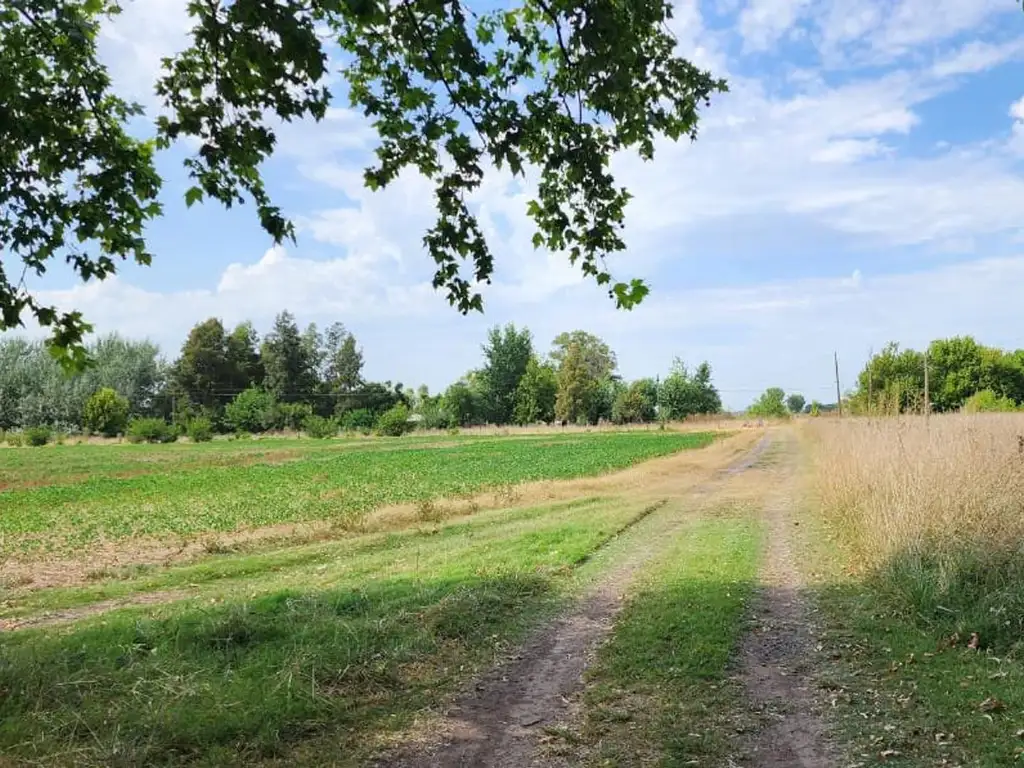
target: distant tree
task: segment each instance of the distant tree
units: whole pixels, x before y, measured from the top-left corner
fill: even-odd
[[[476,391],[465,378],[449,386],[443,396],[444,408],[454,422],[460,426],[468,426],[482,422],[480,398]]]
[[[540,363],[536,357],[531,357],[523,376],[520,381],[515,396],[514,421],[523,425],[541,422],[550,423],[555,418],[555,406],[558,389],[558,378],[554,367],[547,363]]]
[[[669,420],[681,420],[691,415],[718,413],[721,409],[721,401],[718,393],[712,382],[710,365],[706,362],[701,363],[695,372],[691,375],[682,360],[675,358],[669,375],[661,383],[659,390],[659,404],[662,417]]]
[[[265,373],[265,387],[276,399],[285,402],[309,400],[316,389],[317,379],[316,371],[317,365],[316,351],[319,347],[315,325],[311,326],[304,335],[300,333],[294,317],[289,311],[283,311],[276,317],[273,328],[263,341],[261,352]]]
[[[556,419],[574,424],[582,422],[588,418],[598,385],[598,381],[592,374],[592,370],[587,361],[584,347],[581,343],[571,342],[562,357],[558,372],[558,388],[556,397],[555,412]]]
[[[789,415],[785,402],[785,393],[783,389],[776,387],[769,388],[752,404],[748,410],[749,415],[762,418],[781,417],[785,417]]]
[[[613,405],[612,420],[620,424],[653,422],[656,418],[657,414],[658,384],[652,379],[647,378],[634,381],[627,387],[621,389],[618,394]]]
[[[919,410],[923,407],[924,387],[924,354],[909,349],[901,351],[897,343],[890,343],[871,358],[858,376],[857,387],[853,400],[857,411],[876,413],[899,413]]]
[[[787,396],[786,401],[786,405],[790,413],[795,414],[803,413],[802,412],[806,403],[805,397],[800,394],[794,393]]]
[[[216,318],[211,318],[194,325],[181,349],[180,355],[173,365],[170,373],[174,391],[198,409],[218,411],[237,386],[235,373],[228,359],[226,335],[222,322]]]
[[[259,351],[259,338],[251,322],[246,321],[236,326],[226,338],[226,355],[232,387],[238,392],[252,386],[262,384],[264,377],[263,366]]]
[[[556,367],[561,367],[572,346],[577,347],[586,367],[589,378],[594,382],[604,379],[612,375],[618,366],[615,354],[605,342],[597,336],[581,330],[559,334],[553,341],[553,347],[550,356]]]
[[[96,391],[87,401],[84,408],[83,420],[85,428],[93,432],[109,437],[116,436],[124,431],[128,423],[130,406],[127,398],[120,396],[113,388],[105,387]]]
[[[508,324],[504,328],[496,327],[490,329],[483,350],[485,361],[480,373],[484,401],[483,406],[489,421],[498,424],[510,423],[513,419],[516,391],[533,355],[532,336],[527,328],[517,329],[514,324]]]

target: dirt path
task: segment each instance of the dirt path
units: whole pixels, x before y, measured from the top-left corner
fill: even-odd
[[[786,465],[785,478],[766,501],[764,512],[767,542],[760,577],[761,587],[752,612],[752,628],[743,641],[739,655],[742,681],[751,706],[762,715],[762,724],[746,746],[752,768],[825,768],[836,764],[828,747],[823,719],[817,709],[818,703],[813,693],[814,651],[811,608],[802,592],[803,582],[795,561],[794,530],[798,523],[791,517],[795,494],[795,451],[793,435],[787,433],[779,441]]]
[[[642,536],[617,565],[599,579],[565,615],[542,629],[523,645],[518,654],[477,681],[474,689],[460,698],[433,732],[433,741],[383,757],[376,765],[389,768],[453,768],[458,765],[479,768],[516,768],[533,765],[538,734],[564,714],[571,695],[579,689],[586,662],[600,640],[610,632],[624,595],[640,570],[662,547],[688,518],[680,513],[659,528],[654,536]],[[674,506],[695,506],[701,499],[714,493],[727,477],[749,469],[771,444],[772,438],[766,435],[748,452],[726,467],[715,479],[693,488],[676,500]]]

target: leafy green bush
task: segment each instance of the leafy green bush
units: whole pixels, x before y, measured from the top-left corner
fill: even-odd
[[[23,436],[21,432],[8,432],[6,436],[6,441],[9,447],[21,447],[23,444]]]
[[[369,409],[361,408],[343,412],[338,418],[338,422],[341,429],[348,431],[360,431],[372,429],[375,423],[374,414]]]
[[[411,430],[414,425],[409,422],[409,417],[410,413],[408,407],[403,404],[398,404],[381,414],[377,421],[376,426],[378,434],[385,436],[400,436]]]
[[[225,407],[225,418],[230,427],[237,432],[244,431],[254,433],[262,432],[273,426],[277,404],[275,398],[270,394],[254,387],[245,390],[236,396],[234,400]]]
[[[310,438],[323,439],[331,438],[337,435],[338,431],[338,425],[334,420],[315,415],[310,415],[305,420],[303,427],[305,432]]]
[[[125,434],[128,441],[132,443],[140,443],[144,442],[155,443],[167,443],[174,442],[177,438],[177,431],[161,418],[135,418],[128,423]]]
[[[186,433],[192,442],[196,443],[212,441],[213,437],[213,426],[210,419],[205,417],[194,417],[188,424],[186,428]]]
[[[128,400],[120,395],[112,388],[104,387],[93,393],[85,404],[83,414],[83,424],[89,431],[109,437],[113,437],[123,432],[127,424],[130,406]]]
[[[997,412],[1013,412],[1018,410],[1016,403],[1009,397],[999,395],[989,388],[977,392],[966,400],[963,406],[964,411],[970,413]]]
[[[789,412],[785,403],[785,393],[780,387],[770,387],[748,408],[748,414],[755,417],[766,418],[788,418]]]
[[[303,430],[306,422],[313,414],[313,408],[307,403],[276,403],[271,410],[271,427],[276,429]]]
[[[36,447],[45,445],[51,440],[52,434],[49,427],[41,426],[26,428],[23,432],[23,436],[24,440],[27,445]]]

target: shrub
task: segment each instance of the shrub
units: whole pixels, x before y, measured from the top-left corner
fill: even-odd
[[[244,431],[254,433],[262,432],[269,428],[273,425],[276,408],[276,400],[271,394],[255,388],[249,388],[237,395],[233,401],[225,407],[225,417],[227,422],[235,432]]]
[[[212,441],[213,437],[213,426],[209,418],[203,417],[196,417],[189,422],[186,428],[186,432],[191,441],[196,443]]]
[[[400,436],[411,430],[413,426],[409,421],[410,412],[407,406],[403,404],[398,404],[381,414],[377,421],[376,428],[379,435],[386,436]]]
[[[360,431],[372,429],[375,423],[374,414],[369,409],[361,408],[343,412],[339,417],[338,422],[341,428],[347,431]]]
[[[310,415],[305,419],[304,426],[305,433],[311,438],[322,439],[330,438],[336,436],[338,431],[338,425],[334,420],[315,415]]]
[[[6,436],[6,441],[9,446],[14,447],[19,447],[23,445],[23,434],[19,432],[9,432]]]
[[[113,437],[123,432],[128,422],[129,406],[128,400],[109,387],[105,387],[98,390],[91,395],[84,406],[83,419],[84,426],[92,432],[101,434],[107,437]]]
[[[134,443],[146,442],[153,443],[167,443],[174,442],[177,438],[177,433],[167,422],[159,418],[135,418],[128,423],[125,435],[129,442]]]
[[[36,447],[46,445],[50,440],[52,435],[50,427],[40,426],[26,428],[23,433],[24,440],[27,445]]]
[[[966,400],[963,406],[963,410],[968,413],[999,412],[1013,412],[1018,410],[1016,403],[1009,397],[999,395],[989,388],[977,392]]]
[[[303,430],[307,421],[313,414],[313,408],[308,403],[276,403],[271,410],[271,427],[278,429]]]

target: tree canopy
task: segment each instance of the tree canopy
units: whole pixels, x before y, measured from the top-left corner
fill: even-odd
[[[369,189],[384,188],[409,168],[434,182],[437,219],[422,240],[436,267],[433,283],[461,313],[483,309],[478,286],[491,280],[495,257],[471,207],[469,196],[493,169],[536,180],[536,193],[527,203],[535,247],[561,253],[609,292],[618,307],[632,308],[649,290],[639,279],[613,281],[604,257],[626,248],[621,234],[629,191],[616,185],[608,166],[613,154],[629,149],[650,160],[659,136],[696,138],[699,108],[727,85],[678,55],[669,25],[671,0],[630,3],[608,0],[525,0],[505,6],[475,9],[460,1],[414,0],[340,3],[335,0],[189,1],[192,28],[187,48],[166,60],[154,90],[163,102],[151,138],[136,138],[129,127],[144,111],[121,97],[96,51],[100,24],[120,10],[117,0],[9,0],[0,10],[0,250],[7,258],[0,269],[0,330],[21,326],[27,314],[52,330],[51,347],[64,363],[80,366],[86,358],[82,340],[91,327],[78,311],[49,306],[25,286],[25,273],[46,273],[53,259],[65,259],[83,280],[108,278],[124,258],[149,265],[154,257],[145,238],[145,224],[162,213],[156,153],[183,139],[194,151],[183,161],[193,184],[184,193],[188,206],[208,198],[229,206],[252,201],[260,225],[276,243],[294,237],[294,228],[271,198],[261,175],[261,165],[275,150],[278,120],[322,119],[335,97],[329,88],[329,60],[338,60],[348,102],[368,119],[379,138],[375,161],[364,173]]]

